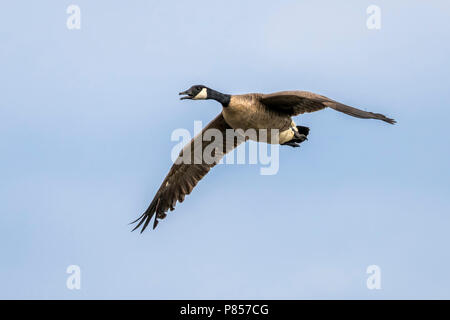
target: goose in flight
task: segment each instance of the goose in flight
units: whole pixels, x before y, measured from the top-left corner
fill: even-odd
[[[231,143],[225,143],[220,149],[216,148],[211,151],[215,161],[205,161],[205,159],[198,159],[198,154],[191,152],[198,145],[203,153],[213,141],[204,141],[203,135],[209,130],[215,130],[225,135],[227,130],[240,129],[244,130],[253,129],[258,130],[263,129],[278,132],[276,140],[271,140],[269,132],[263,141],[259,136],[248,139],[272,143],[295,147],[307,139],[309,128],[301,126],[296,126],[291,117],[328,108],[359,118],[380,120],[394,125],[396,121],[381,114],[364,111],[338,102],[321,95],[303,91],[283,91],[270,94],[253,93],[237,95],[224,94],[202,85],[195,85],[180,94],[182,99],[200,100],[211,99],[218,101],[222,106],[222,112],[214,119],[195,137],[183,148],[146,211],[136,220],[132,223],[138,222],[133,231],[142,226],[141,233],[145,230],[154,216],[153,229],[158,225],[159,220],[164,219],[168,210],[174,210],[177,201],[181,203],[197,184],[222,157],[247,139],[232,139]],[[186,161],[186,155],[190,161]]]

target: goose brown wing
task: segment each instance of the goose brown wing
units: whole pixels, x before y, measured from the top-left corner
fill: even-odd
[[[270,109],[291,116],[318,111],[323,109],[329,107],[335,110],[359,118],[382,120],[393,125],[396,121],[383,115],[378,113],[374,113],[358,109],[335,101],[324,96],[305,91],[283,91],[270,94],[263,94],[260,99],[261,103]]]
[[[228,137],[226,130],[232,128],[225,122],[222,112],[204,128],[201,133],[195,137],[185,146],[172,166],[148,208],[134,223],[138,222],[133,231],[142,225],[141,233],[145,230],[153,216],[156,214],[153,224],[153,229],[158,225],[158,219],[166,218],[166,213],[169,209],[173,211],[177,201],[182,203],[186,195],[190,194],[199,181],[218,163],[223,156],[245,140],[237,138],[233,136],[227,142],[226,137]],[[221,135],[223,140],[222,144],[214,135]],[[204,158],[204,154],[211,156]]]

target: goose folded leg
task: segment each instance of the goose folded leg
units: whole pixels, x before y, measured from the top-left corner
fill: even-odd
[[[285,145],[293,147],[299,147],[301,143],[307,140],[308,140],[307,136],[309,132],[309,128],[300,126],[295,126],[297,127],[291,127],[290,129],[292,138],[285,142],[279,144],[281,145]]]

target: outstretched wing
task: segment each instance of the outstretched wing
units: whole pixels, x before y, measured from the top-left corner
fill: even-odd
[[[184,147],[162,183],[154,198],[145,212],[136,220],[132,223],[138,222],[133,231],[142,225],[141,233],[145,230],[153,216],[156,214],[153,224],[153,230],[158,225],[158,219],[166,218],[166,213],[169,209],[173,211],[177,201],[182,203],[186,195],[190,193],[197,184],[209,171],[212,167],[216,165],[225,154],[236,147],[246,139],[246,138],[226,135],[226,130],[231,128],[224,119],[222,113],[213,120],[195,137]],[[216,138],[216,135],[221,135],[222,140]]]
[[[328,107],[358,118],[373,119],[381,120],[391,124],[397,123],[396,121],[378,113],[369,112],[345,105],[328,98],[324,96],[305,91],[283,91],[270,94],[263,94],[260,101],[270,109],[293,116],[305,113],[318,111]]]

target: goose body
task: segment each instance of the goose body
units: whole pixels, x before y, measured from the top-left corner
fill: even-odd
[[[269,143],[275,143],[295,147],[307,139],[309,128],[296,125],[292,117],[305,113],[318,111],[328,107],[358,118],[380,120],[394,125],[395,121],[381,114],[364,111],[335,101],[324,96],[304,91],[283,91],[270,94],[254,93],[235,95],[224,94],[201,85],[195,85],[180,94],[182,99],[200,100],[211,99],[218,101],[222,106],[222,112],[205,127],[200,134],[193,138],[181,151],[178,158],[172,166],[146,211],[133,223],[138,222],[133,230],[142,226],[141,233],[145,230],[150,221],[154,216],[153,229],[157,226],[159,220],[165,218],[167,210],[174,210],[176,203],[184,200],[185,195],[190,194],[196,185],[220,160],[227,153],[248,139]],[[241,139],[234,139],[229,143],[224,143],[221,150],[217,148],[211,148],[213,141],[204,141],[203,134],[211,128],[225,136],[227,130],[253,130],[258,134],[254,136],[245,136]],[[194,152],[196,146],[200,146],[202,151],[211,150],[215,160],[211,162],[201,158]],[[261,130],[266,132],[266,136],[260,135]]]
[[[249,139],[258,141],[271,143],[272,141],[276,141],[281,144],[291,140],[294,135],[292,128],[296,128],[295,124],[290,117],[268,109],[260,101],[262,94],[245,94],[243,95],[236,95],[232,96],[228,105],[223,107],[222,113],[225,120],[233,129],[241,129],[245,131],[251,129],[255,129],[257,134],[257,139],[253,139],[250,135]],[[275,129],[279,134],[278,138],[272,139],[272,129]],[[267,134],[265,137],[260,137],[259,133],[261,129],[265,129]]]

